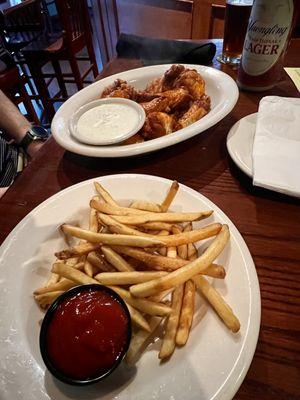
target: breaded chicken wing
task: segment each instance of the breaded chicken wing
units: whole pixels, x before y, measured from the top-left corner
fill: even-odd
[[[159,111],[169,112],[170,110],[168,105],[169,103],[169,99],[165,97],[160,96],[148,102],[140,103],[140,104],[144,109],[147,115],[153,112],[161,112]]]
[[[145,92],[149,94],[154,94],[162,92],[162,78],[155,78],[154,80],[149,83],[146,87]]]
[[[151,94],[152,93],[148,93],[145,91],[138,91],[136,100],[138,103],[147,102],[148,102],[158,97],[159,97],[159,93],[155,93]]]
[[[196,100],[197,100],[201,98],[201,97],[205,92],[205,82],[199,73],[195,70],[186,69],[175,79],[174,83],[174,87],[177,88],[182,87],[186,89],[195,101]]]
[[[152,139],[166,135],[172,132],[175,121],[172,115],[167,114],[162,112],[153,112],[148,115],[146,119],[145,123],[142,129],[141,134],[146,140]]]
[[[164,91],[172,89],[174,86],[174,82],[177,77],[185,70],[184,66],[180,65],[172,65],[165,73],[162,78],[156,78],[148,84],[145,90],[146,93],[153,94],[160,93]]]
[[[172,65],[165,73],[162,79],[161,80],[161,91],[165,91],[174,88],[174,83],[175,81],[181,74],[185,69],[186,68],[182,65]]]
[[[208,97],[204,95],[202,99],[198,100],[195,101],[190,107],[178,120],[176,126],[176,130],[184,128],[197,121],[207,114],[210,109],[210,101]]]
[[[191,98],[187,90],[182,88],[178,88],[180,89],[176,89],[159,93],[159,97],[154,99],[149,102],[140,103],[143,108],[147,114],[154,112],[171,112],[179,108],[186,107],[189,105]]]
[[[125,81],[120,79],[117,79],[114,83],[106,88],[102,93],[101,98],[112,97],[127,98],[135,101],[137,97],[137,91]]]
[[[186,89],[182,88],[177,88],[179,89],[176,89],[165,91],[160,94],[163,98],[167,98],[168,100],[168,107],[172,110],[176,110],[176,109],[189,106],[189,102],[192,100],[191,97]]]

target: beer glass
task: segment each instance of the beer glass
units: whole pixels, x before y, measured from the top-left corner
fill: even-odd
[[[223,49],[221,57],[218,58],[219,61],[226,64],[239,64],[241,56],[251,10],[253,0],[227,0],[226,2],[225,23],[224,32]]]

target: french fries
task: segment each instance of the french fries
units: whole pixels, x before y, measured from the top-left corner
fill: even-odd
[[[140,224],[139,227],[140,228],[147,230],[162,231],[171,231],[173,226],[171,223],[163,222],[148,222],[144,224]]]
[[[178,256],[183,259],[187,259],[188,257],[188,249],[187,244],[184,244],[179,246],[178,245],[177,250]],[[172,225],[172,233],[175,234],[179,234],[183,231],[182,230],[179,226],[174,225],[173,227]]]
[[[141,313],[129,304],[125,302],[129,311],[132,321],[135,325],[143,330],[149,332],[151,331],[150,327],[148,323]]]
[[[97,280],[103,285],[129,285],[144,282],[163,276],[164,276],[168,273],[161,271],[149,272],[131,271],[129,272],[103,272],[96,275],[95,278]]]
[[[63,289],[62,291],[54,291],[41,294],[33,296],[41,308],[45,309],[46,308],[54,302],[60,295],[64,293]]]
[[[35,295],[39,295],[44,294],[49,292],[60,291],[65,291],[75,286],[76,285],[74,282],[64,278],[57,282],[51,285],[45,286],[41,288],[37,289],[32,293]]]
[[[174,234],[169,236],[159,237],[164,246],[169,247],[178,246],[199,241],[213,236],[219,232],[221,228],[221,224],[215,223],[200,229],[188,232],[184,232],[179,234]],[[142,236],[150,238],[157,240],[157,235],[149,234],[127,226],[119,222],[113,217],[100,213],[99,216],[101,220],[104,224],[108,226],[111,232],[126,235]]]
[[[114,286],[108,286],[121,296],[125,302],[129,304],[136,309],[149,315],[157,315],[162,316],[169,315],[171,311],[171,308],[162,303],[156,302],[151,301],[146,299],[137,299],[132,296],[127,290]]]
[[[63,250],[59,252],[56,252],[55,255],[58,259],[62,260],[71,258],[73,257],[85,255],[93,251],[97,250],[100,246],[98,243],[83,243],[69,249]]]
[[[195,213],[150,213],[138,215],[114,215],[114,219],[119,222],[124,224],[133,225],[137,225],[144,224],[148,222],[169,222],[173,223],[189,221],[198,221],[207,218],[212,215],[213,210],[208,210],[210,211],[206,211]]]
[[[84,270],[86,274],[90,277],[94,276],[93,275],[93,271],[94,271],[93,265],[90,261],[86,259],[84,263]]]
[[[115,270],[121,271],[119,272],[130,271],[134,271],[134,268],[122,257],[111,248],[107,246],[102,246],[101,249],[107,261],[117,269]]]
[[[90,199],[89,229],[84,229],[64,223],[60,228],[66,237],[71,236],[81,240],[77,244],[55,253],[56,259],[52,266],[50,278],[45,285],[34,291],[34,297],[41,308],[47,308],[58,296],[76,285],[95,284],[107,286],[116,292],[125,302],[130,313],[132,322],[135,326],[131,343],[125,361],[132,364],[143,351],[149,341],[156,333],[159,326],[165,322],[158,358],[162,360],[169,358],[177,346],[185,346],[191,330],[195,308],[195,296],[200,294],[205,297],[229,330],[234,333],[240,329],[239,320],[217,290],[210,284],[204,275],[224,280],[226,273],[224,267],[214,262],[229,241],[229,227],[216,222],[194,229],[193,222],[203,220],[212,214],[212,210],[195,212],[171,212],[169,208],[179,189],[178,183],[174,181],[161,204],[144,200],[132,201],[129,207],[120,206],[117,202],[98,181],[94,183],[98,195]],[[203,254],[198,255],[196,243],[209,238],[213,238]],[[167,297],[171,296],[171,304]]]
[[[179,187],[179,185],[177,181],[174,181],[171,186],[164,200],[161,204],[161,208],[163,212],[166,212],[169,208],[178,191]]]
[[[149,212],[138,209],[131,208],[125,207],[115,206],[107,203],[103,203],[93,198],[90,202],[90,207],[93,208],[99,212],[104,214],[118,216],[140,215],[148,214]]]
[[[194,244],[192,243],[188,243],[187,246],[187,259],[191,260],[192,261],[196,259],[198,255],[198,252]],[[188,223],[184,229],[184,232],[188,232],[192,231],[192,224],[190,223]]]
[[[92,209],[90,209],[89,224],[89,230],[93,232],[98,232],[98,221],[97,214],[96,210]],[[88,260],[85,257],[84,269],[85,273],[92,278],[94,269],[92,263]]]
[[[160,237],[161,242],[167,247],[184,245],[184,244],[197,242],[201,240],[209,238],[216,235],[221,229],[222,225],[218,223],[213,223],[202,228],[189,232],[184,232],[179,234],[175,234],[163,237]]]
[[[98,253],[92,252],[88,254],[87,259],[95,268],[102,271],[109,272],[115,271],[115,269],[113,265],[105,262],[106,261],[97,254]]]
[[[149,330],[142,329],[133,335],[129,348],[126,355],[125,362],[128,364],[134,364],[137,358],[138,354],[142,352],[143,351],[143,347],[148,341],[155,333],[155,332],[163,320],[163,319],[156,316],[152,316],[150,319],[149,324]]]
[[[163,359],[170,357],[174,351],[176,344],[176,334],[180,315],[183,293],[183,285],[177,286],[172,294],[172,301],[171,305],[172,307],[172,311],[167,320],[165,330],[165,334],[163,338],[161,347],[158,358]]]
[[[216,257],[220,254],[229,239],[229,230],[227,225],[223,225],[221,230],[212,243],[200,257],[194,261],[176,270],[171,272],[166,276],[147,282],[131,286],[130,289],[131,294],[137,297],[147,297],[159,292],[181,284],[192,278],[194,276],[200,273],[211,264]]]
[[[160,205],[153,203],[141,201],[134,201],[130,206],[130,208],[138,209],[140,210],[152,212],[161,212],[162,210]]]
[[[51,273],[49,278],[48,281],[47,281],[45,286],[47,287],[52,285],[58,282],[59,278],[59,275],[55,274],[56,273]]]
[[[117,203],[112,197],[103,187],[99,182],[94,182],[94,185],[97,192],[101,195],[105,202],[111,205],[118,207],[118,205]]]
[[[73,226],[65,224],[61,226],[63,232],[75,237],[89,241],[93,243],[99,243],[111,245],[126,245],[140,247],[145,247],[160,246],[165,244],[156,238],[141,237],[126,235],[112,235],[108,234],[96,233]]]
[[[188,280],[184,286],[184,291],[180,316],[178,328],[176,336],[176,345],[182,346],[186,344],[192,324],[194,312],[195,294],[195,285],[192,280]]]
[[[151,254],[140,249],[128,247],[129,246],[113,246],[113,249],[117,252],[131,257],[142,262],[147,265],[151,268],[157,270],[165,270],[169,271],[172,270],[176,270],[190,263],[190,261],[177,258],[172,258],[163,256],[156,254]],[[212,264],[204,269],[203,268],[202,274],[222,279],[225,278],[225,269],[221,266],[216,264]]]
[[[57,262],[57,263],[53,264],[52,268],[52,272],[57,273],[57,274],[78,284],[98,284],[100,283],[96,280],[86,275],[85,273],[73,268],[73,267],[66,265],[67,264]]]
[[[230,307],[224,300],[218,291],[210,285],[208,281],[204,277],[200,276],[196,276],[192,278],[197,286],[197,287],[212,306],[219,316],[230,330],[235,333],[239,331],[240,327],[240,323]]]

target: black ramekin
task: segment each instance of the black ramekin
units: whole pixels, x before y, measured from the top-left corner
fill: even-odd
[[[47,368],[55,378],[63,382],[68,384],[81,386],[96,383],[110,375],[118,366],[124,358],[129,348],[131,337],[131,319],[129,311],[123,299],[115,292],[106,286],[94,284],[89,284],[87,285],[82,285],[72,288],[61,295],[54,301],[45,314],[41,327],[39,341],[41,354],[44,362]],[[47,330],[57,308],[65,299],[76,294],[90,289],[98,291],[103,291],[111,295],[116,300],[117,300],[124,310],[128,318],[126,342],[123,350],[115,362],[108,370],[93,378],[84,380],[78,380],[70,377],[61,372],[52,362],[47,350],[46,340]]]

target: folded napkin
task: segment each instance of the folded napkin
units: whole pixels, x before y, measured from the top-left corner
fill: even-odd
[[[284,68],[284,69],[288,75],[289,75],[296,87],[299,92],[300,92],[300,68],[293,67],[286,67],[288,68]]]
[[[199,44],[181,40],[154,39],[121,33],[116,48],[119,57],[141,59],[144,65],[149,65],[169,63],[211,64],[216,52],[216,48],[215,43]]]
[[[255,135],[253,147],[253,184],[262,187],[283,193],[293,196],[300,197],[300,98],[289,98],[273,96],[267,96],[260,101]]]

